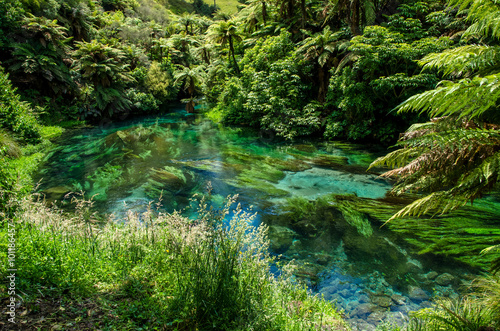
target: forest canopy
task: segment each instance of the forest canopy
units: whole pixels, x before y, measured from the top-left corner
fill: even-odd
[[[302,136],[321,136],[327,139],[343,139],[392,143],[408,125],[418,120],[418,115],[392,112],[394,107],[415,94],[434,88],[441,77],[439,71],[432,68],[422,73],[416,61],[429,54],[473,42],[460,37],[467,26],[463,15],[457,15],[457,9],[440,2],[360,2],[353,6],[340,1],[251,1],[240,3],[237,14],[229,15],[201,1],[192,3],[142,0],[95,1],[91,0],[7,1],[0,3],[0,64],[9,74],[9,78],[24,100],[28,101],[46,123],[70,120],[100,121],[134,113],[141,114],[165,111],[169,103],[181,100],[191,112],[197,104],[205,103],[210,118],[231,125],[243,125],[272,132],[278,136],[291,139]]]

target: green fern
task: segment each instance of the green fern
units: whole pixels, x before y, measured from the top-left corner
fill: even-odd
[[[456,331],[466,331],[489,330],[486,328],[494,325],[492,311],[490,307],[483,305],[473,298],[467,297],[461,300],[441,300],[433,309],[426,309],[413,313],[413,317],[408,325],[405,329],[407,331],[417,331],[421,330],[430,331],[439,331],[443,330]]]
[[[462,12],[467,11],[468,15],[467,19],[474,23],[467,29],[465,36],[475,35],[484,36],[491,36],[498,39],[500,38],[500,9],[497,1],[487,0],[450,0],[449,3],[452,6],[459,6],[459,8]]]
[[[437,70],[452,80],[442,80],[435,89],[413,96],[397,107],[399,112],[415,111],[428,114],[431,118],[430,122],[412,125],[401,137],[397,145],[400,149],[392,152],[374,161],[371,166],[387,166],[393,169],[382,175],[386,177],[394,177],[398,180],[392,191],[395,195],[407,192],[420,192],[424,195],[395,214],[387,222],[398,218],[428,214],[435,215],[456,209],[498,187],[500,179],[500,120],[498,114],[500,99],[500,46],[482,45],[463,46],[436,54],[428,55],[418,62],[423,66],[423,70]],[[451,7],[459,7],[459,11],[466,14],[472,24],[463,36],[467,37],[475,36],[484,40],[500,39],[500,2],[496,0],[448,0]],[[414,322],[414,330],[477,330],[486,325],[482,319],[482,312],[466,303],[462,303],[460,310],[454,309],[459,306],[442,305],[438,315],[433,315],[431,323]],[[493,271],[500,271],[500,258],[496,258],[491,266]],[[488,252],[498,250],[499,244],[483,251]]]
[[[467,78],[459,80],[458,82],[446,81],[441,81],[436,89],[419,94],[413,96],[399,106],[399,112],[414,111],[427,112],[431,117],[442,116],[456,115],[459,119],[464,118],[472,119],[480,116],[490,110],[495,108],[500,98],[500,73],[496,73],[485,77],[476,76],[471,79]]]
[[[441,53],[434,53],[428,55],[418,62],[422,65],[424,70],[436,69],[447,76],[455,77],[468,76],[475,74],[486,75],[499,71],[500,65],[500,48],[487,46],[473,45],[468,45],[444,51]]]

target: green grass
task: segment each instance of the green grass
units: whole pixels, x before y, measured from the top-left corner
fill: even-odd
[[[176,213],[166,214],[158,213],[151,204],[148,211],[141,215],[130,213],[125,223],[104,219],[93,212],[91,200],[74,199],[75,213],[66,214],[39,201],[28,199],[21,201],[12,222],[16,224],[16,291],[22,298],[18,319],[28,329],[49,329],[56,324],[63,329],[160,330],[301,330],[319,329],[348,330],[333,304],[310,294],[305,287],[293,282],[291,276],[292,266],[283,266],[283,275],[277,278],[270,273],[270,266],[274,261],[268,252],[269,241],[264,227],[255,228],[250,225],[253,216],[231,206],[236,202],[230,197],[222,208],[216,210],[208,208],[206,200],[201,198],[196,220],[187,219]],[[0,229],[0,274],[7,274],[7,220]],[[0,290],[2,301],[8,298],[4,282]],[[230,211],[235,213],[228,225],[224,220]]]
[[[237,6],[241,5],[241,3],[235,0],[215,0],[216,6],[223,12],[229,14],[235,14],[239,11],[238,10]],[[204,0],[204,2],[210,5],[214,5],[214,1],[208,0]]]

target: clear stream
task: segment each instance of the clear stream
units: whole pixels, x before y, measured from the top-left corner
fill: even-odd
[[[429,306],[434,295],[456,297],[462,285],[488,264],[485,257],[478,257],[477,251],[500,240],[498,199],[490,197],[474,209],[467,208],[454,215],[430,220],[411,220],[380,228],[384,221],[411,199],[386,196],[392,184],[365,170],[372,161],[387,152],[344,143],[303,141],[293,143],[237,129],[223,128],[181,110],[160,117],[135,119],[67,132],[48,156],[39,173],[40,189],[49,201],[63,200],[67,192],[84,191],[88,197],[93,196],[98,210],[114,214],[117,219],[123,218],[127,210],[142,212],[150,201],[158,201],[161,194],[163,207],[168,211],[189,207],[192,194],[205,192],[208,182],[212,188],[211,203],[220,204],[227,195],[239,194],[239,200],[246,209],[252,207],[259,215],[256,222],[268,224],[272,250],[284,260],[295,260],[298,266],[296,277],[308,282],[312,290],[322,294],[342,308],[354,329],[372,330],[381,322],[402,323],[409,311]]]

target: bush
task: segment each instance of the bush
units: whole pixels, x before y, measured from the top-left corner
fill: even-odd
[[[280,35],[266,38],[258,42],[256,46],[247,50],[239,65],[243,68],[240,77],[233,76],[225,81],[223,88],[219,93],[217,106],[208,115],[212,118],[221,118],[223,123],[234,125],[247,125],[275,132],[280,136],[288,138],[313,134],[321,130],[321,104],[313,102],[309,103],[311,91],[310,85],[301,80],[312,67],[304,61],[299,59],[294,51],[294,44],[291,38],[291,34],[282,30]]]
[[[8,130],[18,135],[23,140],[27,142],[35,143],[40,141],[40,127],[34,114],[28,103],[20,101],[20,97],[16,93],[16,89],[13,88],[8,78],[8,74],[4,73],[3,69],[0,66],[0,127]]]

